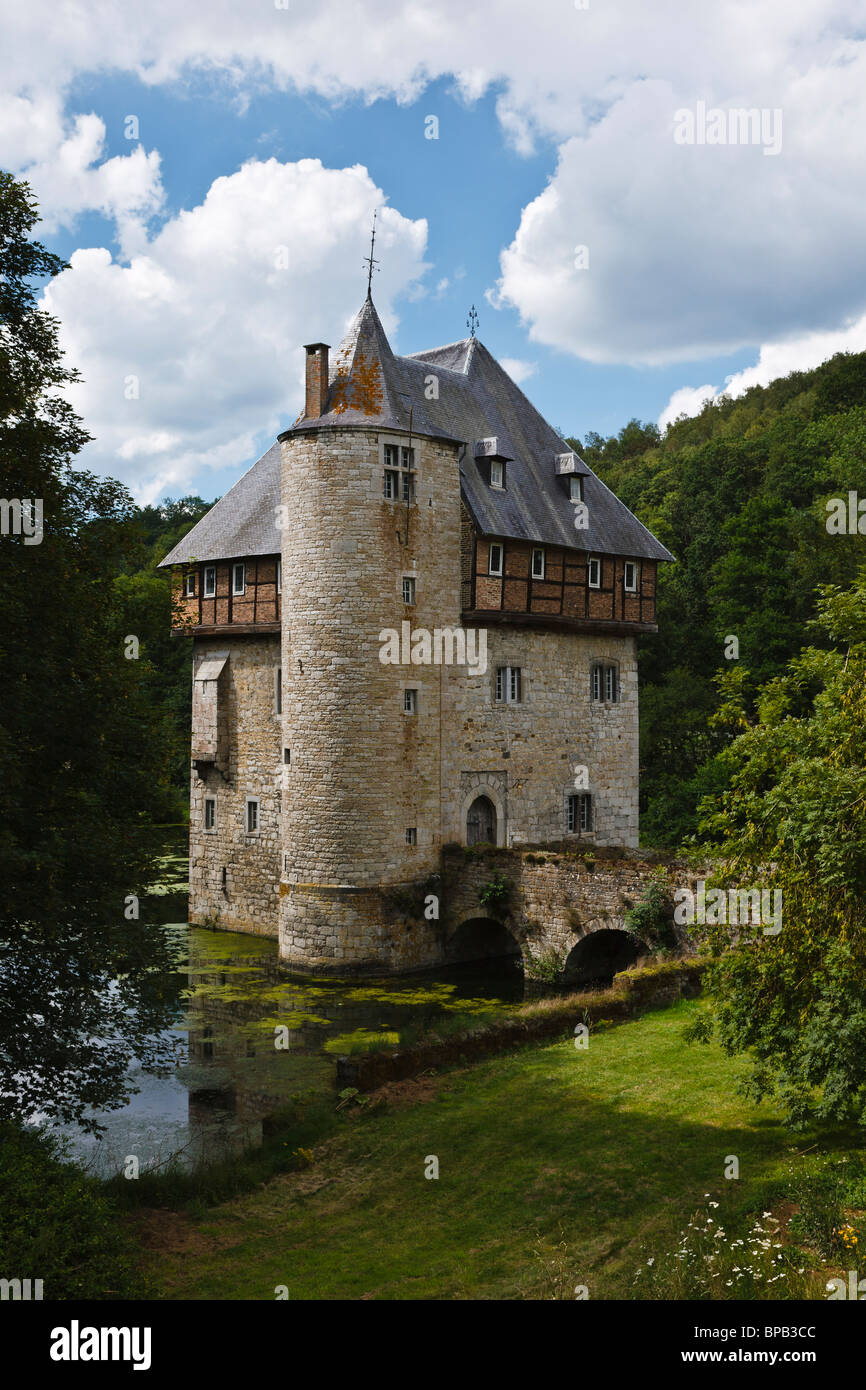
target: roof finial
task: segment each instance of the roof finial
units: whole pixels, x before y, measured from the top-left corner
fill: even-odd
[[[475,331],[479,321],[479,317],[473,302],[469,315],[466,322],[468,327],[470,328],[470,334],[471,338],[475,339]]]
[[[374,268],[378,266],[379,262],[373,255],[375,242],[376,223],[377,209],[374,209],[374,213],[371,236],[371,248],[370,255],[363,262],[369,266],[368,275],[367,298],[371,300],[371,292],[372,276]]]

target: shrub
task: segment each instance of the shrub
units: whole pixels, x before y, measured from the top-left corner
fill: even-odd
[[[65,1160],[60,1143],[44,1133],[7,1123],[0,1126],[0,1188],[4,1192],[0,1212],[0,1247],[3,1259],[3,1278],[42,1279],[45,1300],[96,1299],[131,1299],[148,1297],[151,1287],[141,1271],[141,1252],[125,1229],[119,1224],[116,1207],[101,1184]]]

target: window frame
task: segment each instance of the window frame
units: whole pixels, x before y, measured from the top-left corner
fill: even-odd
[[[590,667],[590,697],[591,703],[608,705],[621,703],[620,677],[619,664],[614,661],[599,659],[591,662]],[[612,689],[613,693],[609,695],[608,690]]]
[[[494,696],[494,703],[501,705],[515,705],[525,703],[524,694],[525,687],[523,676],[523,667],[505,665],[496,667],[495,673]]]
[[[490,460],[490,487],[499,490],[505,490],[505,465],[504,461],[497,459]],[[496,477],[493,476],[496,471]]]
[[[412,505],[416,499],[416,447],[402,441],[384,441],[380,442],[381,454],[380,460],[383,470],[383,482],[382,497],[386,501]]]
[[[216,598],[217,590],[217,567],[214,565],[204,566],[203,591],[203,598]],[[208,583],[210,577],[213,583]]]
[[[601,589],[602,573],[602,566],[601,557],[597,555],[589,555],[587,558],[587,578],[588,588],[593,589]],[[593,583],[592,574],[594,565],[596,568],[596,579]]]
[[[405,832],[405,843],[407,847],[412,846],[417,846],[418,842],[417,835],[417,827],[406,827]]]
[[[584,500],[583,491],[583,476],[579,474],[573,473],[568,475],[569,491],[569,500],[572,502],[581,502]],[[577,494],[575,497],[575,490]]]
[[[246,566],[245,562],[233,562],[232,567],[232,597],[240,596],[244,596],[246,592]],[[241,588],[237,587],[237,576],[239,569],[241,572]]]
[[[261,832],[261,822],[260,797],[245,797],[245,832],[246,836],[257,835]],[[250,808],[255,806],[255,825],[251,827],[250,820]]]
[[[623,582],[624,592],[634,594],[638,593],[639,583],[639,565],[637,561],[633,560],[625,560],[624,565]],[[629,569],[631,569],[633,576],[633,582],[629,585],[628,580]]]
[[[408,687],[403,689],[403,713],[408,716],[413,716],[417,714],[418,710],[418,689],[414,687]]]
[[[281,595],[281,558],[277,558],[276,565],[276,591],[277,595]]]
[[[531,557],[531,578],[544,581],[546,574],[546,554],[544,546],[536,546],[532,548]],[[536,571],[536,557],[540,557],[541,563],[541,568],[540,573]]]
[[[273,712],[275,716],[282,717],[282,666],[274,668],[274,707]]]
[[[194,570],[185,574],[184,579],[184,598],[192,598],[196,597],[196,574]]]
[[[569,793],[567,797],[566,812],[566,833],[580,836],[586,833],[593,833],[593,825],[594,821],[592,793],[587,791]]]
[[[203,832],[209,834],[215,833],[217,829],[217,819],[218,815],[217,804],[217,799],[215,795],[205,795],[203,805]],[[212,821],[210,825],[208,823],[208,809],[212,807]]]
[[[402,575],[402,593],[404,606],[415,606],[417,599],[417,589],[416,576],[412,575]],[[409,595],[407,598],[407,591]]]
[[[488,544],[488,577],[503,577],[504,573],[504,546],[502,543],[492,542]],[[497,550],[499,554],[499,565],[498,569],[492,569],[492,551]]]

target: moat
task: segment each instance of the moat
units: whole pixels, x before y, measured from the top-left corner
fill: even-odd
[[[134,1062],[131,1069],[138,1090],[123,1109],[97,1116],[105,1131],[100,1139],[67,1130],[73,1155],[102,1177],[121,1171],[128,1155],[136,1155],[141,1171],[176,1159],[188,1167],[260,1142],[265,1118],[299,1094],[333,1089],[336,1057],[369,1047],[406,1045],[436,1030],[451,1031],[471,1024],[473,1019],[504,1013],[538,985],[526,985],[521,967],[509,959],[451,968],[440,972],[358,982],[289,977],[279,965],[276,940],[189,926],[186,921],[187,888],[186,827],[180,827],[166,838],[158,882],[142,907],[142,915],[161,922],[172,943],[176,966],[179,1002],[172,1031],[177,1063],[166,1075],[144,1075]]]

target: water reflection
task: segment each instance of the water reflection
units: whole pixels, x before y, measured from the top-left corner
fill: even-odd
[[[99,1116],[107,1131],[101,1140],[67,1131],[74,1153],[102,1176],[121,1170],[128,1156],[136,1155],[141,1171],[176,1157],[187,1166],[261,1141],[264,1118],[298,1094],[333,1087],[335,1057],[380,1042],[405,1045],[435,1031],[458,1028],[478,1017],[504,1012],[524,995],[523,973],[511,962],[489,962],[421,976],[353,982],[287,977],[280,968],[275,940],[191,927],[177,918],[185,911],[185,858],[175,849],[163,859],[163,876],[148,904],[149,913],[160,917],[173,945],[181,999],[174,1027],[176,1066],[161,1076],[145,1076],[134,1062],[130,1069],[139,1090],[122,1110]]]

